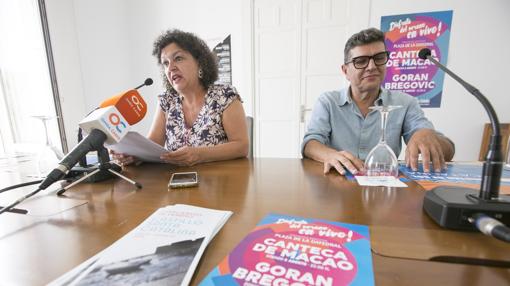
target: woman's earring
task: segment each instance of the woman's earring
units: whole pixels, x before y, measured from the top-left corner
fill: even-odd
[[[204,70],[200,69],[198,71],[198,77],[201,78],[203,77],[203,71]]]

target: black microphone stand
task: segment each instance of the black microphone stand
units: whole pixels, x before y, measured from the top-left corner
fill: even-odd
[[[111,176],[112,174],[134,185],[136,188],[141,189],[143,185],[121,174],[122,167],[115,163],[111,161],[109,156],[108,151],[105,147],[101,146],[97,151],[98,157],[98,165],[96,166],[86,168],[83,176],[78,179],[70,184],[62,188],[57,191],[57,195],[61,196],[69,189],[81,182],[88,179],[92,181],[102,180]]]
[[[79,183],[85,180],[91,182],[95,182],[108,179],[114,175],[134,185],[139,189],[143,187],[141,184],[119,173],[122,169],[122,167],[115,163],[110,161],[108,150],[101,145],[101,147],[97,148],[98,160],[98,165],[91,167],[87,165],[87,161],[85,156],[79,160],[79,167],[73,167],[68,175],[72,176],[77,173],[82,173],[86,174],[65,187],[58,190],[57,195],[61,195],[69,189]],[[146,78],[144,83],[134,88],[138,90],[138,89],[144,86],[149,86],[153,84],[153,80],[150,78]],[[82,131],[80,127],[78,134],[78,142],[82,141]]]
[[[56,195],[61,195],[67,190],[73,186],[89,178],[93,181],[101,180],[109,177],[108,172],[121,178],[134,185],[139,189],[143,187],[141,184],[132,180],[127,177],[120,174],[121,166],[111,162],[109,156],[107,149],[103,145],[106,139],[106,134],[97,129],[93,129],[89,135],[61,160],[58,167],[52,170],[42,182],[36,190],[20,198],[6,207],[0,207],[0,214],[10,211],[27,214],[27,210],[14,209],[14,207],[48,187],[55,182],[64,178],[70,169],[78,162],[86,170],[91,169],[85,166],[86,162],[85,156],[87,152],[97,150],[99,163],[97,167],[92,167],[92,172],[80,171],[86,174],[74,182],[58,191]],[[142,85],[135,88],[138,89],[144,86],[152,85],[153,81],[151,78],[147,78]],[[98,174],[97,178],[93,179],[96,174]],[[81,142],[81,134],[79,134],[80,140]]]
[[[499,196],[499,190],[503,164],[501,146],[501,139],[499,121],[495,112],[492,106],[485,96],[477,89],[460,78],[432,57],[430,49],[422,49],[419,53],[420,59],[427,59],[451,76],[463,86],[481,102],[488,114],[491,122],[492,130],[492,134],[488,151],[483,165],[481,186],[479,191],[472,189],[459,187],[441,186],[437,187],[426,193],[423,204],[423,208],[428,215],[437,223],[441,226],[446,228],[462,230],[477,230],[471,221],[478,214],[483,213],[500,221],[505,224],[510,224],[510,201],[509,196]]]

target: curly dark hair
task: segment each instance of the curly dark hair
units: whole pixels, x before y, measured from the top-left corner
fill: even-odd
[[[206,89],[218,79],[218,65],[216,56],[211,51],[205,42],[194,34],[175,29],[171,29],[162,33],[154,42],[152,54],[156,57],[158,63],[162,68],[161,57],[161,51],[167,46],[174,43],[191,54],[198,63],[199,69],[202,69],[202,77],[198,79],[202,85]],[[168,80],[163,70],[162,69],[163,80],[167,91],[175,91]]]
[[[384,34],[382,31],[376,28],[369,28],[352,35],[348,40],[345,45],[344,52],[344,63],[350,62],[350,52],[354,47],[370,44],[376,42],[383,42],[386,48]]]

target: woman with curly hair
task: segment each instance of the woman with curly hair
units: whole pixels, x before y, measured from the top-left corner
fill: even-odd
[[[219,84],[214,84],[218,76],[218,69],[215,55],[210,51],[205,42],[193,34],[177,30],[168,30],[158,37],[154,43],[153,53],[162,69],[163,77],[166,89],[165,93],[158,96],[158,108],[148,135],[149,139],[165,147],[169,152],[162,154],[161,159],[169,163],[188,166],[204,162],[225,160],[247,156],[249,144],[244,111],[240,97],[235,88],[229,85]],[[124,165],[132,163],[135,158],[122,154],[114,154],[114,158]]]

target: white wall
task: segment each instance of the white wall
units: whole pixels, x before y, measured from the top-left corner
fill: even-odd
[[[155,59],[151,55],[153,39],[167,28],[177,28],[195,33],[205,40],[220,39],[232,34],[233,82],[243,96],[245,109],[248,114],[253,115],[252,80],[251,66],[252,56],[250,18],[251,0],[180,1],[172,0],[111,0],[107,1],[93,0],[46,0],[52,41],[60,90],[69,145],[75,145],[75,130],[79,120],[105,98],[138,85],[148,76],[156,80],[154,85],[140,90],[149,105],[148,116],[134,128],[144,134],[148,131],[157,102],[156,97],[163,89]],[[448,10],[454,10],[449,52],[448,66],[467,81],[480,89],[492,102],[501,122],[510,122],[510,112],[505,111],[510,105],[510,97],[504,87],[510,61],[506,53],[510,40],[508,36],[510,1],[502,0],[483,1],[431,0],[426,2],[415,0],[370,1],[370,26],[380,27],[380,17],[387,15]],[[446,75],[441,108],[424,110],[434,125],[456,142],[456,160],[477,160],[483,126],[488,119],[481,105],[458,84]]]
[[[388,0],[384,1],[372,1],[370,25],[379,28],[381,16],[423,12],[453,10],[451,34],[447,66],[466,81],[476,87],[489,99],[497,113],[500,122],[510,122],[510,96],[507,82],[509,73],[510,59],[507,55],[510,44],[509,30],[510,26],[510,18],[508,14],[510,10],[510,1],[504,0],[481,1],[471,0],[459,1],[453,0],[445,1],[439,0],[419,1]],[[480,103],[461,86],[450,77],[445,74],[441,107],[424,109],[427,116],[434,124],[436,128],[451,138],[456,144],[456,151],[455,160],[478,160],[479,153],[484,123],[489,122],[488,116]]]
[[[72,1],[64,0],[46,0],[46,10],[55,65],[64,123],[65,131],[69,148],[75,145],[77,137],[78,123],[84,116],[86,112],[84,91],[82,77],[80,52],[78,41],[78,35],[76,29],[76,21],[74,13],[74,6]]]

